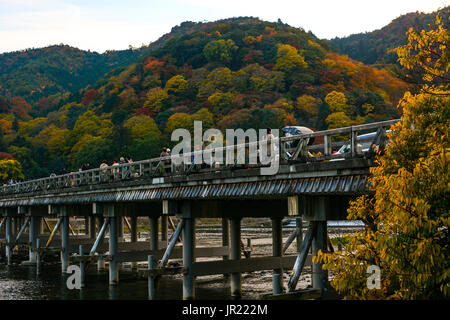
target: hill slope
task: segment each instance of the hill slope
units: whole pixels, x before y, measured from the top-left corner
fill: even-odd
[[[427,14],[419,12],[405,14],[395,19],[389,24],[381,29],[372,32],[355,34],[342,38],[335,38],[330,41],[331,45],[336,49],[338,53],[345,54],[354,59],[370,65],[375,64],[395,64],[398,56],[394,53],[388,53],[388,50],[398,47],[407,43],[407,37],[406,33],[411,27],[416,31],[425,29],[428,30],[430,24],[433,25],[437,14],[448,17],[449,7],[447,7],[438,11]]]
[[[75,92],[98,80],[102,76],[110,70],[135,62],[144,52],[145,48],[134,50],[108,51],[102,54],[82,50],[65,45],[56,45],[43,48],[25,50],[0,54],[0,95],[8,97],[20,96],[33,106],[43,97],[47,97],[54,94],[68,92]]]

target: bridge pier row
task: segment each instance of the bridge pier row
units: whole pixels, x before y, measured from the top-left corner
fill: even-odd
[[[230,225],[230,241],[231,239],[230,248],[230,260],[241,260],[241,217],[232,217]],[[230,285],[231,289],[231,294],[232,298],[236,299],[240,299],[242,295],[241,280],[241,273],[237,272],[231,274],[231,281]]]
[[[271,219],[272,221],[272,248],[274,257],[281,257],[283,254],[283,249],[282,226],[282,218],[278,217],[275,217]],[[273,294],[281,294],[283,291],[283,269],[274,269],[272,278],[273,288]]]

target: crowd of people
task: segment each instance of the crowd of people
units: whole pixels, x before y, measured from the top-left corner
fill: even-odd
[[[4,182],[2,186],[7,186],[16,184],[22,181],[11,179],[7,180],[9,181]]]
[[[118,166],[127,163],[134,163],[130,156],[119,157],[119,161],[113,160],[112,164],[108,164],[107,160],[102,161],[99,167],[104,174],[107,172],[107,167],[112,166]],[[167,173],[171,171],[171,159],[162,160],[163,166],[161,166],[162,171]],[[88,162],[81,164],[81,165],[78,171],[80,172],[90,170],[95,168]],[[166,157],[171,156],[171,151],[168,147],[163,147],[161,152],[160,157]],[[271,129],[267,129],[267,140],[271,140],[274,139]],[[13,185],[19,182],[12,179],[8,180],[10,181],[4,183],[3,186]],[[117,170],[113,170],[112,173],[119,173],[119,167]],[[57,174],[53,173],[49,176],[54,178]],[[124,168],[126,170],[129,168],[125,165]],[[200,146],[195,146],[197,150]],[[194,157],[192,153],[192,162]]]

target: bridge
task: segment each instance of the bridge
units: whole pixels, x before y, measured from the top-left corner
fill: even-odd
[[[275,158],[280,167],[274,175],[261,174],[268,165],[243,163],[221,164],[212,162],[208,165],[191,163],[177,164],[177,155],[157,158],[22,182],[14,185],[0,187],[1,245],[9,265],[18,247],[25,247],[28,251],[28,260],[22,263],[36,265],[39,274],[42,261],[50,251],[60,254],[62,272],[66,273],[70,264],[80,264],[83,284],[86,266],[96,264],[100,270],[108,264],[110,285],[118,285],[120,264],[129,261],[135,266],[137,262],[148,261],[148,269],[140,272],[149,278],[149,299],[157,297],[157,279],[165,274],[183,274],[183,299],[195,298],[195,278],[215,274],[230,275],[231,296],[241,297],[241,273],[262,270],[273,270],[273,297],[285,298],[297,294],[296,286],[304,265],[311,265],[313,291],[322,294],[329,279],[319,263],[312,264],[311,259],[320,250],[325,251],[334,250],[327,236],[327,220],[345,220],[349,201],[360,195],[370,193],[368,184],[376,153],[384,148],[387,142],[386,131],[399,119],[278,138]],[[251,258],[241,240],[241,220],[245,217],[271,218],[273,256]],[[197,247],[195,239],[196,221],[200,218],[222,218],[222,245],[218,247]],[[199,151],[203,159],[231,149],[234,154],[247,153],[252,143],[243,143],[216,149]],[[137,217],[148,217],[150,232],[150,241],[137,241]],[[282,236],[282,219],[288,216],[296,219],[297,227],[284,244]],[[70,217],[85,217],[85,235],[71,235]],[[286,255],[285,251],[295,239],[297,243],[297,255]],[[182,258],[182,267],[168,267],[169,259]],[[286,287],[283,283],[283,270],[293,270]],[[51,228],[47,222],[48,218],[57,218],[57,224]],[[124,238],[124,224],[128,227],[130,242]],[[175,227],[171,217],[177,217],[180,222]],[[303,235],[303,222],[308,224],[307,232]],[[194,152],[181,155],[186,158],[194,156]],[[172,238],[168,237],[169,224],[172,228]]]

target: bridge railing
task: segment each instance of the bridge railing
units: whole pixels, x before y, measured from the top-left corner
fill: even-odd
[[[262,166],[260,162],[261,148],[266,139],[254,142],[229,145],[224,147],[191,152],[180,155],[173,155],[111,166],[75,172],[27,181],[0,187],[0,197],[12,194],[30,193],[41,191],[55,191],[67,188],[105,183],[156,178],[171,175],[185,175],[198,171],[214,171],[226,169],[232,167],[243,167]],[[275,152],[277,160],[281,163],[296,162],[311,162],[332,160],[364,156],[364,154],[374,153],[376,148],[384,148],[386,141],[386,129],[400,120],[392,120],[355,126],[321,131],[280,138],[276,137],[272,142],[275,147],[270,147],[270,152]],[[345,145],[348,145],[348,152],[338,153],[332,151]],[[361,131],[376,130],[373,134],[358,135]],[[361,147],[361,143],[369,143],[370,147],[365,152]],[[224,162],[213,162],[220,153]],[[311,138],[317,139],[319,143],[308,145]],[[227,161],[226,156],[233,155],[234,161]],[[151,183],[159,183],[159,180],[152,180]],[[195,157],[202,163],[195,163]],[[245,163],[240,162],[243,157]]]

